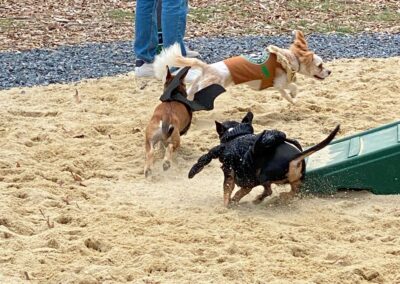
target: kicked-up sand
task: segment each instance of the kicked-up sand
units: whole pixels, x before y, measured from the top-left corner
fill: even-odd
[[[398,120],[400,116],[400,58],[376,59],[341,60],[327,63],[334,73],[323,82],[298,76],[299,90],[297,106],[292,106],[273,89],[256,93],[243,85],[230,88],[217,99],[214,111],[195,113],[190,132],[182,138],[182,144],[169,171],[163,172],[160,152],[152,176],[146,180],[143,175],[144,155],[144,130],[161,93],[161,83],[155,80],[137,80],[131,75],[85,81],[74,84],[5,90],[0,92],[0,283],[265,283],[400,283],[400,196],[378,196],[365,192],[343,192],[330,196],[297,198],[287,203],[280,201],[275,192],[289,188],[273,186],[274,195],[258,206],[250,202],[262,189],[257,187],[234,209],[225,209],[222,200],[222,175],[218,161],[214,161],[192,180],[187,179],[188,170],[199,156],[218,143],[213,120],[241,119],[249,109],[255,113],[254,125],[257,131],[274,128],[280,129],[306,146],[319,142],[339,123],[342,127],[338,138]]]

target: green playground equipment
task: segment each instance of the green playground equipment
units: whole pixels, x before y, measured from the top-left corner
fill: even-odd
[[[303,192],[316,193],[333,193],[340,189],[363,190],[368,190],[376,194],[400,194],[400,121],[399,121],[376,128],[348,137],[336,140],[320,151],[310,156],[306,161],[307,166],[305,181],[302,188]]]

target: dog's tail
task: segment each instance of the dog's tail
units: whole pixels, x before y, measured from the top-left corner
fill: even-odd
[[[156,78],[164,81],[166,77],[166,66],[175,67],[184,67],[189,66],[194,68],[198,68],[202,70],[207,67],[206,63],[198,59],[194,58],[187,58],[183,57],[181,53],[181,49],[179,43],[175,43],[175,44],[169,47],[164,49],[155,59],[153,66]]]
[[[162,120],[161,126],[161,130],[162,134],[164,140],[167,140],[172,134],[174,130],[174,126],[169,122],[165,120]]]
[[[296,165],[297,165],[301,162],[307,157],[316,152],[322,149],[328,145],[334,138],[340,129],[340,125],[337,125],[333,131],[329,134],[327,138],[326,138],[322,141],[316,145],[298,154],[290,163]]]
[[[151,139],[153,145],[154,145],[161,141],[166,141],[172,134],[175,128],[168,118],[166,117],[164,117],[160,120],[158,129],[155,131]]]

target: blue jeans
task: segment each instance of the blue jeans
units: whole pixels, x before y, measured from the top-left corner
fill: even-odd
[[[135,30],[134,51],[137,59],[141,59],[148,63],[153,63],[158,43],[157,30],[157,0],[137,0],[136,6],[135,25]],[[186,18],[188,10],[188,4],[187,0],[162,0],[162,10],[161,15],[162,23],[161,23],[163,39],[163,46],[166,47],[171,46],[177,41],[181,46],[182,55],[186,56],[186,52],[183,41],[186,25]]]

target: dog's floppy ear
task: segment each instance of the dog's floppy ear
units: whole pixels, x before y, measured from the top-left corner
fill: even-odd
[[[166,65],[167,72],[166,77],[166,82],[168,82],[172,77],[172,75],[169,69],[168,65]]]
[[[221,136],[225,133],[226,129],[224,125],[221,123],[217,121],[215,121],[216,129],[217,132],[219,136]]]
[[[298,57],[300,61],[306,64],[310,64],[313,60],[313,57],[314,53],[308,49],[308,45],[305,38],[303,33],[302,32],[297,30],[298,31],[294,31],[295,37],[293,44],[290,46],[290,50]]]
[[[250,110],[242,120],[242,123],[249,123],[251,124],[253,120],[254,115],[253,114]]]
[[[298,48],[304,51],[307,51],[308,49],[308,45],[304,36],[303,32],[299,31],[300,30],[295,30],[294,33],[294,40],[293,44]]]

